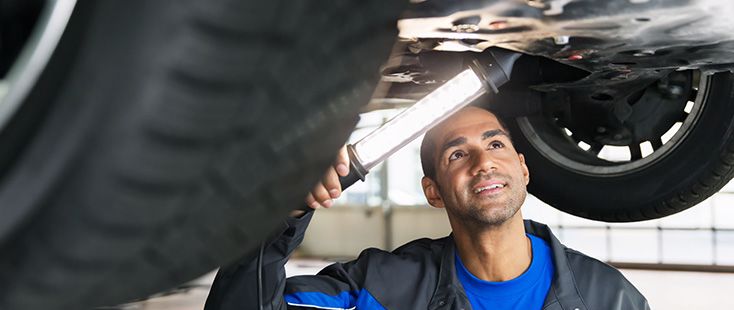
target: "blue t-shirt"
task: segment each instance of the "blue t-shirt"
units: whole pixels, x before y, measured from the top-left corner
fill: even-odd
[[[459,256],[455,252],[455,266],[458,277],[474,310],[490,309],[494,310],[515,309],[542,309],[545,298],[549,290],[554,273],[554,268],[551,249],[545,241],[535,236],[527,234],[531,241],[532,253],[532,259],[529,268],[517,278],[502,282],[493,282],[481,280],[470,273],[463,264]]]

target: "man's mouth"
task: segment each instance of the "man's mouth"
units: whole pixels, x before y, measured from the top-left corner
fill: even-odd
[[[473,192],[476,194],[482,194],[482,193],[486,194],[498,192],[506,186],[506,184],[501,182],[483,182],[476,186],[474,187]]]

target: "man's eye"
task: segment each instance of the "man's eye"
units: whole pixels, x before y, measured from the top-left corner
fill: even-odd
[[[491,149],[502,148],[504,147],[504,144],[502,142],[498,141],[492,141],[489,146]]]
[[[459,159],[465,156],[465,154],[463,152],[459,151],[454,151],[449,157],[449,161],[451,161]]]

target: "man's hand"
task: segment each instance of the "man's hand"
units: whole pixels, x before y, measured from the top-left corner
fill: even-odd
[[[337,198],[341,195],[342,189],[339,180],[339,176],[346,176],[349,172],[349,165],[350,163],[346,145],[339,150],[336,161],[333,166],[328,168],[321,182],[317,183],[315,186],[307,196],[305,201],[308,206],[313,209],[316,209],[321,206],[327,208],[331,207],[333,203],[333,199]]]

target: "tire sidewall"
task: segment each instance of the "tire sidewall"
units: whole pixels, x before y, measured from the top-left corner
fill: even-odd
[[[598,220],[617,221],[639,220],[663,216],[657,208],[662,202],[690,189],[720,164],[720,155],[732,144],[731,137],[734,126],[734,96],[733,91],[734,75],[727,73],[720,73],[709,77],[709,86],[704,96],[705,104],[698,120],[679,144],[664,157],[646,167],[630,173],[615,176],[599,177],[581,174],[560,166],[549,160],[535,149],[523,134],[516,121],[510,124],[511,130],[520,133],[514,141],[519,152],[523,153],[532,176],[528,190],[546,203],[563,211],[579,216]]]

